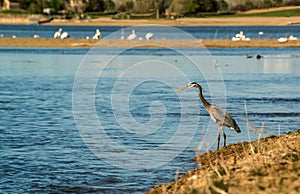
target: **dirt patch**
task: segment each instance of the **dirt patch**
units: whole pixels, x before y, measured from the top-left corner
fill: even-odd
[[[148,194],[169,193],[249,193],[300,193],[300,129],[298,131],[277,137],[273,136],[261,139],[251,143],[243,142],[229,145],[217,151],[212,152],[208,152],[202,155],[195,157],[195,161],[199,164],[199,168],[182,175],[179,180],[170,183],[157,186],[149,191]]]

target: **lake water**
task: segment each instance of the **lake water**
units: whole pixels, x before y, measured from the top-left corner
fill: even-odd
[[[241,31],[243,31],[246,36],[252,39],[258,39],[256,38],[267,39],[277,39],[281,37],[286,37],[290,35],[300,37],[300,26],[225,26],[202,26],[186,27],[177,27],[178,29],[188,33],[198,39],[230,39]],[[117,31],[119,31],[117,38],[120,38],[121,34],[122,27],[118,26],[65,26],[21,25],[0,25],[0,34],[6,37],[10,37],[14,36],[19,37],[33,37],[34,35],[38,35],[42,38],[52,38],[55,32],[61,27],[64,31],[68,32],[71,38],[86,38],[87,36],[91,38],[95,34],[95,30],[98,29],[101,31],[102,37],[106,37]],[[144,37],[147,32],[152,32],[154,35],[153,40],[163,35],[167,35],[166,34],[162,27],[148,26],[142,26],[128,27],[124,26],[123,29],[123,34],[126,38],[130,34],[132,29],[135,29],[136,33],[138,37]],[[173,33],[172,36],[175,38],[179,38]],[[263,35],[259,35],[259,32],[263,32]]]
[[[240,126],[242,133],[238,134],[225,128],[228,144],[249,140],[245,116],[245,102],[249,119],[259,129],[263,123],[265,130],[275,134],[282,134],[299,129],[300,103],[300,81],[299,48],[287,49],[278,48],[210,49],[209,52],[197,49],[140,49],[134,48],[126,50],[106,49],[93,50],[83,49],[46,49],[0,48],[0,146],[1,150],[0,155],[0,193],[93,193],[142,193],[156,185],[174,180],[175,173],[177,169],[181,174],[198,166],[193,160],[196,149],[202,153],[209,149],[216,149],[217,128],[199,101],[197,93],[193,88],[178,92],[174,90],[194,80],[203,86],[204,94],[208,101],[219,104],[230,112]],[[250,131],[251,140],[257,140],[256,134]],[[264,56],[259,60],[254,57],[258,54]],[[252,54],[254,58],[245,58]]]

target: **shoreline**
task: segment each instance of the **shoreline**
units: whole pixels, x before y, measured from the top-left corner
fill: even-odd
[[[235,194],[242,193],[299,193],[300,189],[300,179],[299,175],[300,171],[300,130],[279,136],[272,136],[264,138],[251,142],[241,142],[223,147],[219,150],[207,152],[194,158],[199,167],[197,169],[191,170],[183,174],[179,177],[175,177],[175,181],[168,183],[158,185],[148,191],[147,194],[174,193],[231,193]],[[173,177],[175,175],[169,175]]]
[[[300,16],[288,17],[257,17],[249,16],[235,17],[225,16],[223,17],[192,18],[168,19],[163,18],[159,19],[126,19],[120,20],[112,19],[108,17],[103,17],[96,19],[89,19],[79,20],[73,19],[69,20],[61,19],[55,19],[48,23],[44,23],[41,25],[63,25],[86,26],[126,26],[149,25],[155,25],[178,26],[286,26],[292,24],[298,24],[300,21]],[[37,20],[33,20],[28,16],[0,16],[0,24],[15,25],[28,25],[32,24],[37,25]],[[43,17],[42,19],[48,19]]]
[[[196,40],[160,40],[156,39],[150,40],[130,40],[108,39],[95,40],[91,39],[63,39],[65,40],[50,38],[14,38],[0,37],[0,47],[20,47],[43,48],[91,48],[95,47],[100,48],[206,48],[271,48],[291,48],[300,47],[300,40],[295,40],[281,43],[276,40],[272,39],[266,39],[246,41],[219,40],[204,40],[200,39]]]

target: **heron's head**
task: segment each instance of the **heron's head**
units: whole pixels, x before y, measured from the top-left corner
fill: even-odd
[[[187,85],[176,90],[177,92],[185,89],[195,87],[199,87],[200,85],[199,84],[195,82],[192,82]]]

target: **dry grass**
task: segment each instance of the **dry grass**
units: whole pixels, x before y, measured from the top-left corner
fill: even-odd
[[[245,101],[246,122],[248,131],[249,142],[241,142],[236,144],[232,144],[223,147],[219,150],[212,152],[208,150],[205,154],[196,156],[195,160],[198,164],[199,168],[183,174],[179,180],[176,177],[174,182],[157,186],[149,191],[148,194],[175,193],[218,193],[222,194],[231,193],[271,193],[300,193],[300,130],[286,135],[278,136],[267,131],[264,131],[264,122],[258,130],[249,119],[247,113],[247,105]],[[250,131],[257,135],[257,140],[253,142],[250,141]],[[271,136],[261,139],[261,135],[266,133]],[[202,145],[206,145],[202,141]]]
[[[246,142],[228,145],[220,150],[212,152],[208,152],[194,158],[199,163],[201,167],[191,171],[181,176],[180,180],[176,181],[176,185],[172,182],[167,184],[157,186],[148,192],[149,194],[160,193],[173,193],[176,189],[176,193],[300,193],[300,180],[299,176],[300,170],[300,131],[280,136],[273,136],[261,139],[251,143],[254,151],[251,150],[250,143]]]
[[[300,130],[292,133],[281,136],[277,136],[264,130],[264,123],[262,123],[261,128],[257,129],[248,117],[247,104],[245,100],[246,121],[248,132],[249,142],[237,143],[222,147],[221,149],[213,152],[208,151],[202,155],[196,155],[195,160],[198,164],[199,168],[182,175],[178,181],[178,171],[176,171],[175,182],[170,183],[157,186],[150,190],[147,194],[176,193],[206,193],[210,194],[217,193],[221,194],[234,193],[300,193],[299,175],[300,163]],[[251,142],[250,137],[250,131],[257,135],[257,141]],[[260,139],[262,133],[267,133],[271,137]],[[206,145],[202,141],[202,145]]]
[[[211,152],[208,150],[204,155],[198,155],[194,158],[199,167],[182,175],[179,180],[167,184],[159,185],[148,191],[148,194],[175,193],[199,193],[212,194],[217,193],[221,194],[234,193],[232,194],[247,193],[251,194],[258,193],[266,194],[281,193],[300,193],[300,130],[280,136],[280,127],[278,127],[278,135],[276,135],[264,130],[264,123],[262,123],[259,129],[249,120],[247,110],[247,104],[245,100],[245,111],[246,123],[248,132],[249,142],[241,142],[222,147],[221,149]],[[257,137],[257,141],[251,142],[250,136],[250,132],[254,132]],[[260,139],[262,134],[269,134],[269,137]],[[205,147],[205,142],[200,145]]]

